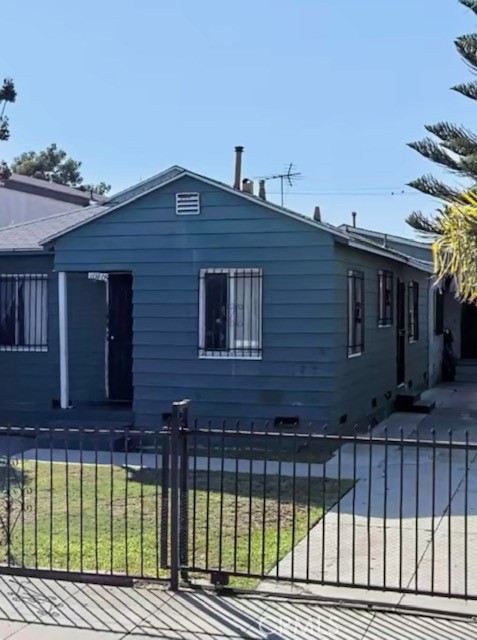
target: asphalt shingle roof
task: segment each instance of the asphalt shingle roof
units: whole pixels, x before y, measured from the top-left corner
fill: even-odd
[[[109,211],[113,211],[125,203],[157,188],[163,184],[184,174],[204,180],[230,190],[231,186],[194,173],[178,166],[174,166],[169,169],[122,192],[106,200],[101,204],[96,204],[40,219],[0,229],[0,252],[29,251],[40,251],[46,242],[98,217]],[[351,245],[363,250],[384,252],[389,257],[412,264],[419,268],[430,272],[430,264],[419,260],[397,250],[382,246],[378,243],[366,238],[355,235],[322,221],[316,221],[309,217],[279,206],[269,202],[264,203],[259,197],[246,194],[247,199],[266,205],[283,214],[288,215],[342,238]]]
[[[84,207],[67,212],[28,222],[21,224],[14,225],[0,229],[0,251],[21,251],[42,250],[41,244],[44,239],[55,234],[61,233],[76,225],[93,218],[107,210],[107,206],[93,205],[88,207]]]

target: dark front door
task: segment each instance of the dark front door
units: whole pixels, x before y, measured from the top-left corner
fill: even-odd
[[[405,311],[405,283],[399,280],[397,282],[397,365],[397,384],[399,385],[405,383],[405,346],[406,334]]]
[[[462,304],[461,329],[461,354],[462,358],[477,358],[477,306],[473,304]]]
[[[109,274],[108,285],[108,362],[109,400],[132,402],[133,392],[132,377],[132,274]]]

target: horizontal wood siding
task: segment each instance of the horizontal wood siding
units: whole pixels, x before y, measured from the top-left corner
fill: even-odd
[[[0,256],[0,273],[48,273],[48,352],[0,351],[0,422],[18,425],[37,426],[55,418],[56,412],[53,407],[59,402],[59,348],[58,325],[58,294],[57,273],[53,272],[53,259],[52,255],[36,256],[19,255],[15,256]],[[69,302],[68,307],[69,337],[70,399],[74,407],[93,401],[105,399],[105,332],[106,313],[105,284],[88,280],[86,274],[73,273],[68,275]]]
[[[374,417],[382,418],[391,411],[397,391],[396,283],[399,277],[406,285],[406,343],[406,382],[411,383],[414,390],[427,386],[425,375],[428,369],[428,274],[379,256],[352,249],[336,246],[336,303],[341,309],[336,318],[336,327],[338,339],[337,381],[335,421],[347,416],[347,425],[362,424]],[[347,275],[350,268],[364,272],[364,306],[365,338],[364,351],[360,356],[348,358],[347,353]],[[392,327],[378,327],[378,272],[381,268],[394,273],[394,288],[393,299],[394,307]],[[419,341],[410,344],[407,337],[407,318],[408,284],[411,280],[419,283]],[[376,408],[371,405],[376,398]],[[389,399],[384,395],[390,393]]]
[[[333,275],[333,241],[330,235],[273,212],[259,204],[245,202],[237,196],[188,178],[184,178],[56,241],[55,246],[55,269],[70,271],[131,271],[133,275],[134,341],[134,408],[137,425],[162,426],[162,414],[170,411],[171,402],[186,397],[192,399],[194,415],[202,419],[255,419],[261,421],[281,416],[300,416],[303,424],[309,421],[319,425],[329,419],[334,394],[335,316],[337,311]],[[263,269],[263,359],[259,361],[233,360],[202,360],[198,358],[198,302],[200,269],[209,267],[254,267]],[[175,215],[175,193],[186,191],[200,191],[201,214],[189,217]]]
[[[56,274],[52,274],[53,256],[18,255],[16,256],[0,256],[0,273],[7,274],[48,274],[48,350],[44,352],[0,351],[0,419],[3,424],[8,423],[15,425],[34,426],[41,422],[45,413],[51,409],[52,399],[59,397],[58,350],[58,327],[57,323],[58,311],[57,284]]]

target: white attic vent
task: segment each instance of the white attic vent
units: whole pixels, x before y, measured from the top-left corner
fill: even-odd
[[[200,193],[195,193],[190,192],[186,193],[176,193],[176,215],[195,215],[200,214]]]

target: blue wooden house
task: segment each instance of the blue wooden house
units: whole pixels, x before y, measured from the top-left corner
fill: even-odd
[[[279,206],[252,194],[249,181],[231,186],[175,166],[100,203],[0,230],[0,423],[21,425],[91,423],[161,427],[175,399],[191,398],[193,415],[202,421],[241,420],[319,428],[367,422],[390,412],[399,389],[422,389],[429,383],[429,310],[431,266],[428,262]]]

